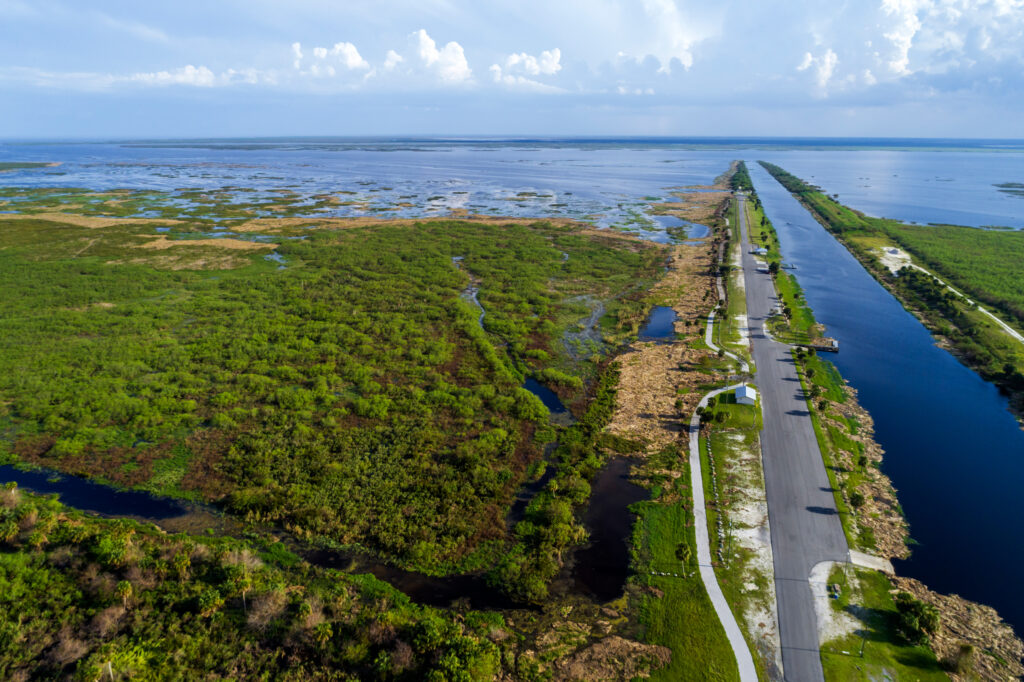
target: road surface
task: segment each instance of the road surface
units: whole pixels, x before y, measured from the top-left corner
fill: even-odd
[[[760,435],[773,554],[781,645],[785,680],[793,682],[823,681],[817,623],[809,578],[813,567],[821,561],[846,562],[849,552],[806,403],[789,347],[766,336],[763,326],[777,299],[770,274],[758,273],[748,237],[744,196],[738,196],[742,255],[752,354],[756,368],[755,382],[761,392],[764,428]]]

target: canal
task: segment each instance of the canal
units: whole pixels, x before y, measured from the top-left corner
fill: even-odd
[[[1019,588],[1019,567],[1024,549],[1017,539],[1024,516],[1024,497],[1019,490],[1024,477],[1024,435],[1008,408],[1007,398],[937,345],[929,332],[910,314],[780,185],[754,161],[746,161],[767,215],[777,229],[784,258],[798,267],[795,273],[817,318],[840,343],[841,352],[830,358],[857,392],[859,401],[875,420],[876,439],[885,451],[882,469],[893,480],[913,538],[911,559],[895,562],[898,574],[916,578],[940,593],[955,594],[994,607],[1019,632],[1024,631],[1024,591]]]

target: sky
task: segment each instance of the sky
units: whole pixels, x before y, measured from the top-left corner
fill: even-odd
[[[1024,0],[381,0],[98,0],[0,0],[0,138],[79,138],[400,135],[823,136],[1024,138]]]

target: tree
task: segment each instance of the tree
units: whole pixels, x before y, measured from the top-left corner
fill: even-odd
[[[864,504],[865,498],[863,494],[855,490],[850,494],[849,498],[851,506],[858,510]]]
[[[133,588],[131,582],[123,580],[117,583],[117,591],[118,595],[122,600],[123,606],[126,610],[128,609],[129,601],[133,593]]]
[[[317,643],[322,647],[326,645],[333,636],[333,629],[330,623],[323,622],[316,625],[314,629],[314,637]]]
[[[180,582],[184,582],[188,578],[191,565],[191,561],[189,555],[184,552],[179,552],[174,555],[172,562],[174,569],[178,576]]]
[[[895,599],[898,615],[897,628],[901,635],[909,642],[913,644],[924,644],[928,642],[929,635],[937,632],[940,622],[940,617],[936,607],[917,599],[907,592],[901,592],[896,595]]]
[[[779,263],[776,261],[772,261],[769,266],[769,273],[773,275],[777,275],[780,269]]]

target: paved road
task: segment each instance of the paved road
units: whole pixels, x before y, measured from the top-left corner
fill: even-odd
[[[778,343],[765,335],[763,325],[777,300],[770,274],[758,273],[749,242],[744,205],[745,197],[740,196],[740,218],[741,244],[752,352],[756,368],[755,380],[761,392],[764,423],[761,442],[774,563],[780,634],[785,681],[806,682],[823,680],[814,604],[808,580],[813,567],[821,561],[846,561],[849,553],[805,400],[788,346]]]

